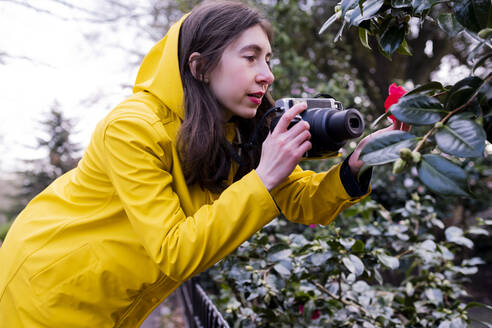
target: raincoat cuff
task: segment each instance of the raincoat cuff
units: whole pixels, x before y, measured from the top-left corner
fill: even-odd
[[[360,197],[366,195],[369,191],[370,182],[372,175],[372,167],[363,172],[359,179],[353,174],[350,168],[348,162],[352,152],[344,161],[341,166],[340,171],[340,178],[343,185],[345,189],[349,196],[354,197]]]
[[[257,180],[256,181],[255,185],[259,186],[252,192],[258,193],[258,196],[264,196],[261,198],[265,201],[261,203],[263,204],[263,203],[268,207],[269,207],[275,212],[275,216],[279,216],[281,213],[281,211],[270,193],[257,173],[256,170],[252,170],[252,172],[251,172],[244,177],[247,177],[253,179]]]

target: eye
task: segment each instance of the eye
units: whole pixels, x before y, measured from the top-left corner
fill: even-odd
[[[256,57],[252,55],[251,56],[247,56],[243,57],[246,58],[249,62],[253,63],[254,61],[255,63]]]

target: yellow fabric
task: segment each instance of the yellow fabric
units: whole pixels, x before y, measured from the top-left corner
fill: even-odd
[[[231,252],[263,226],[279,215],[278,206],[288,219],[306,224],[315,223],[328,224],[339,212],[360,199],[351,199],[340,182],[338,165],[327,173],[315,174],[297,168],[287,180],[270,194],[254,170],[232,184],[234,165],[230,175],[230,186],[219,196],[199,187],[186,185],[176,149],[176,137],[183,115],[183,95],[177,63],[177,46],[180,21],[172,27],[168,34],[153,48],[145,59],[138,75],[133,95],[121,103],[98,124],[82,159],[76,168],[62,176],[31,201],[14,222],[0,251],[0,326],[5,327],[138,327],[147,315],[183,281],[211,266]],[[234,138],[234,126],[227,126],[228,138]]]

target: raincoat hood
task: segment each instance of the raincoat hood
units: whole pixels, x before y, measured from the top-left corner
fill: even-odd
[[[184,119],[185,109],[184,111],[183,90],[181,76],[179,69],[178,46],[180,28],[183,22],[189,14],[185,14],[179,21],[172,25],[168,32],[150,51],[145,57],[140,67],[133,90],[134,95],[140,91],[146,91],[151,93],[164,103],[167,107],[178,115],[182,119]]]

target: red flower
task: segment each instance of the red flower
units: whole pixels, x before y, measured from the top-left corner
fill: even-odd
[[[316,320],[317,319],[321,316],[321,314],[320,310],[315,310],[312,315],[310,319],[312,320]]]
[[[398,102],[398,100],[408,91],[403,88],[404,87],[399,86],[398,87],[395,82],[389,86],[388,92],[388,96],[385,101],[384,103],[385,111],[387,112],[390,107],[394,104]],[[396,121],[396,118],[392,115],[390,115],[389,118],[390,119],[394,122]]]
[[[321,315],[321,311],[317,309],[313,312],[313,313],[310,319],[310,320],[314,320],[318,319]],[[304,308],[303,304],[300,304],[299,307],[299,312],[302,314],[300,315],[304,315]]]
[[[309,227],[312,228],[316,228],[317,225],[315,224],[310,224]]]

